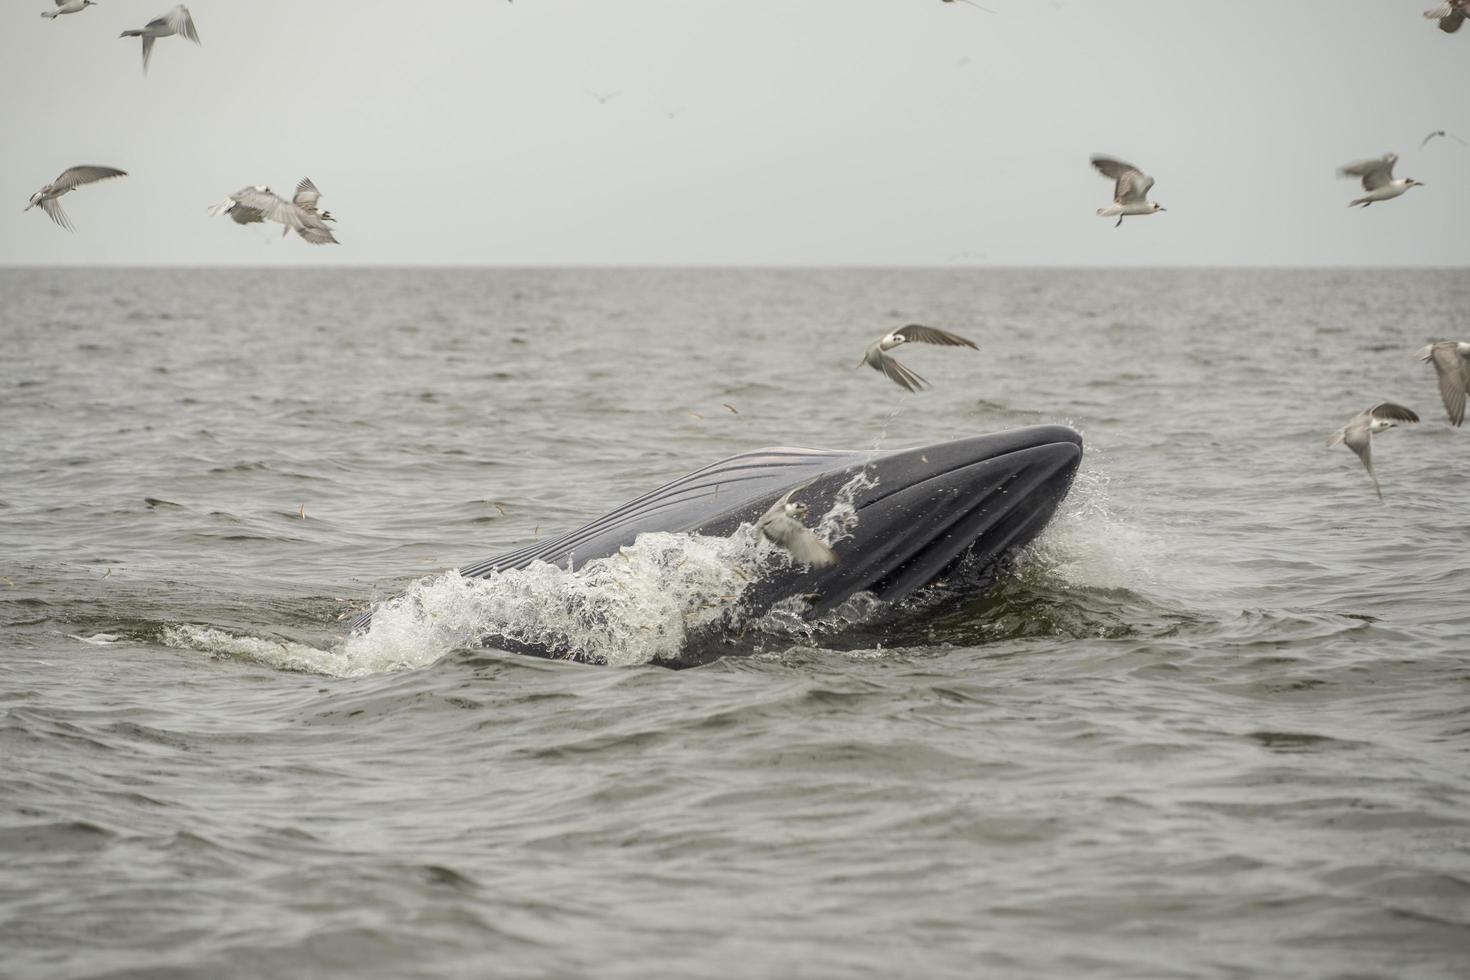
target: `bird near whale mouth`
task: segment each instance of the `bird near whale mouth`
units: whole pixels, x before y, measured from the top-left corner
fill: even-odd
[[[658,488],[573,531],[460,569],[464,580],[491,579],[547,566],[568,574],[591,570],[658,534],[690,536],[689,541],[749,536],[751,547],[777,553],[776,545],[760,544],[755,525],[774,504],[795,491],[811,513],[825,515],[818,528],[837,559],[829,564],[812,564],[781,554],[752,566],[751,575],[733,568],[740,583],[734,594],[719,596],[729,606],[690,634],[678,662],[701,662],[734,650],[733,636],[777,607],[811,623],[861,600],[897,612],[921,595],[970,597],[987,588],[1009,559],[1044,530],[1070,488],[1083,454],[1080,434],[1065,426],[1043,424],[900,450],[848,451],[772,448],[734,455]],[[482,644],[536,655],[600,661],[599,651],[546,639],[545,633],[486,622],[475,637]],[[352,624],[354,635],[372,629],[374,611]]]

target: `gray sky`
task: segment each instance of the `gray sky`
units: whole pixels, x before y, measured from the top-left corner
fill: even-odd
[[[1420,16],[1431,0],[984,0],[998,15],[935,0],[455,0],[421,3],[362,0],[196,0],[190,5],[204,46],[160,39],[145,79],[137,40],[116,37],[172,7],[170,0],[113,0],[52,22],[38,17],[51,0],[7,0],[0,16],[0,103],[5,123],[0,179],[11,210],[0,209],[0,264],[497,265],[1464,265],[1470,250],[1470,150],[1445,140],[1417,147],[1432,128],[1470,135],[1470,30],[1445,36]],[[303,174],[317,181],[344,245],[320,247],[208,216],[207,207],[245,184],[264,183],[287,195]],[[1152,196],[1170,211],[1113,227],[1093,212],[1111,201],[1111,185],[1088,167],[1091,152],[1116,154],[1158,177]],[[1346,208],[1357,186],[1333,174],[1340,163],[1395,150],[1399,172],[1429,185],[1362,212]],[[33,191],[78,162],[118,166],[132,174],[64,197],[75,236],[22,209]],[[623,93],[600,105],[588,92]]]

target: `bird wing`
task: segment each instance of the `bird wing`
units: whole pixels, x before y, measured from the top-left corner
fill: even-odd
[[[40,206],[54,223],[69,231],[74,231],[72,224],[56,198],[47,198],[40,201]]]
[[[1357,161],[1340,168],[1339,175],[1343,177],[1360,177],[1365,190],[1372,191],[1386,185],[1392,181],[1392,172],[1398,158],[1391,153],[1381,158]]]
[[[159,19],[173,29],[176,33],[197,44],[201,43],[191,15],[186,5],[179,4],[168,13]]]
[[[1421,150],[1434,138],[1438,136],[1444,135],[1443,131],[1435,131],[1428,134],[1421,142],[1420,148]]]
[[[1451,424],[1458,427],[1463,423],[1467,396],[1470,391],[1470,363],[1453,346],[1443,345],[1432,348],[1432,360],[1438,376],[1439,390]]]
[[[299,206],[314,209],[322,196],[310,178],[303,178],[297,185],[292,202]]]
[[[1452,4],[1448,1],[1424,12],[1423,16],[1427,19],[1440,19],[1449,16],[1453,10]]]
[[[72,167],[64,171],[51,185],[54,192],[67,191],[100,180],[127,175],[125,171],[105,166],[82,165]]]
[[[769,509],[758,523],[763,534],[778,545],[785,549],[798,561],[818,567],[828,567],[836,562],[836,554],[814,532],[784,512],[785,502],[791,497],[789,493]]]
[[[1106,177],[1116,180],[1131,172],[1139,172],[1139,168],[1120,160],[1103,155],[1095,155],[1090,158],[1092,165]]]
[[[944,346],[961,346],[978,349],[973,342],[959,335],[940,329],[918,324],[909,324],[894,333],[908,342],[918,342]]]
[[[145,75],[148,69],[155,38],[145,34],[142,38],[142,50],[143,68]]]
[[[297,229],[299,235],[310,244],[340,244],[331,231],[323,227],[308,226]]]
[[[1420,422],[1419,416],[1411,410],[1395,403],[1381,402],[1366,410],[1362,415],[1368,418],[1413,423]]]
[[[873,360],[867,361],[891,380],[910,391],[917,391],[928,386],[928,382],[894,358],[878,350],[875,364]]]
[[[1344,441],[1358,456],[1372,479],[1378,498],[1382,500],[1382,492],[1373,467],[1371,455],[1371,435],[1365,426],[1357,425],[1352,425],[1345,430]]]
[[[1467,15],[1461,10],[1456,10],[1446,17],[1441,19],[1438,26],[1443,32],[1451,34],[1457,32],[1464,22]]]
[[[242,205],[236,204],[226,212],[235,223],[242,225],[247,225],[253,223],[261,223],[265,222],[265,216],[260,210]]]
[[[265,219],[283,224],[289,228],[299,230],[306,227],[297,208],[267,189],[262,190],[250,185],[230,196],[236,203],[260,212]]]

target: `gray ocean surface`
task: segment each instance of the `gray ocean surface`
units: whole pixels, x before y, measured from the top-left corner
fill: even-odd
[[[551,977],[1462,978],[1470,974],[1470,434],[1449,427],[1418,347],[1434,338],[1470,339],[1470,279],[1458,271],[379,271],[3,270],[0,281],[0,976],[28,977]],[[488,615],[565,616],[596,587],[564,572],[486,607],[448,570],[570,528],[724,455],[767,445],[895,448],[1041,422],[1072,424],[1087,440],[1082,472],[1055,523],[991,592],[876,642],[773,633],[751,654],[678,671],[660,664],[681,616],[664,568],[623,581],[603,666],[529,658],[466,644]],[[912,396],[856,362],[874,336],[913,320],[972,336],[980,351],[921,348],[900,355],[935,387]],[[1322,442],[1353,413],[1386,398],[1415,407],[1425,421],[1374,438],[1384,505],[1352,452]],[[379,619],[366,636],[343,637],[351,617],[413,585],[423,614]]]

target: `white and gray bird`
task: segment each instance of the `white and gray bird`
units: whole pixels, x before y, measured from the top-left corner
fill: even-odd
[[[1365,208],[1373,203],[1397,198],[1413,186],[1426,186],[1412,178],[1393,179],[1393,169],[1398,159],[1396,154],[1390,153],[1381,158],[1362,160],[1344,166],[1339,169],[1339,177],[1359,177],[1366,194],[1350,202],[1349,207],[1361,205]]]
[[[83,11],[86,7],[96,5],[92,0],[55,0],[55,11],[43,11],[40,16],[44,18],[54,19],[62,15],[77,13]]]
[[[70,231],[74,231],[72,224],[60,205],[58,200],[61,196],[87,184],[105,179],[127,175],[125,171],[110,167],[91,165],[73,166],[64,171],[54,180],[32,195],[25,211],[38,206],[58,225]]]
[[[951,332],[918,324],[909,324],[880,338],[868,347],[857,367],[868,365],[879,371],[905,389],[915,391],[928,386],[928,382],[886,352],[907,343],[918,342],[941,346],[964,347],[979,350],[972,341]]]
[[[1470,16],[1470,0],[1447,0],[1432,9],[1425,11],[1423,16],[1428,19],[1438,20],[1438,26],[1444,33],[1454,33],[1459,30],[1466,18]]]
[[[837,557],[833,550],[801,521],[808,515],[805,503],[793,502],[789,499],[799,491],[805,489],[808,484],[804,484],[789,491],[772,505],[756,522],[756,528],[763,536],[787,551],[798,561],[819,568],[828,567],[836,563]]]
[[[1453,426],[1459,427],[1464,420],[1467,396],[1470,392],[1470,342],[1442,341],[1430,344],[1419,350],[1416,355],[1421,360],[1433,365],[1437,373],[1440,393],[1450,422]]]
[[[1147,200],[1147,195],[1155,182],[1154,178],[1143,173],[1139,168],[1117,159],[1102,155],[1095,155],[1091,157],[1091,164],[1103,175],[1115,181],[1114,205],[1096,210],[1099,216],[1108,217],[1118,216],[1115,228],[1121,225],[1124,217],[1149,215],[1167,209],[1158,204]]]
[[[1430,132],[1421,142],[1420,148],[1421,150],[1431,141],[1436,138],[1449,138],[1454,140],[1464,146],[1470,146],[1466,141],[1455,134],[1442,129]]]
[[[1420,418],[1411,410],[1391,402],[1381,402],[1355,416],[1342,429],[1330,436],[1326,442],[1328,448],[1343,442],[1356,453],[1369,473],[1380,501],[1384,498],[1372,463],[1371,450],[1371,438],[1373,434],[1387,430],[1400,422],[1417,423]]]
[[[294,229],[306,242],[313,244],[339,244],[324,222],[335,220],[329,212],[319,210],[317,205],[322,195],[308,177],[298,183],[294,199],[288,202],[263,185],[247,186],[209,209],[212,215],[226,214],[237,223],[243,225],[268,221],[283,224],[283,237]]]
[[[186,5],[179,4],[166,13],[147,23],[143,28],[124,31],[119,36],[123,38],[134,37],[142,37],[142,48],[143,70],[147,73],[153,45],[158,38],[179,35],[197,44],[201,43],[191,15]]]

